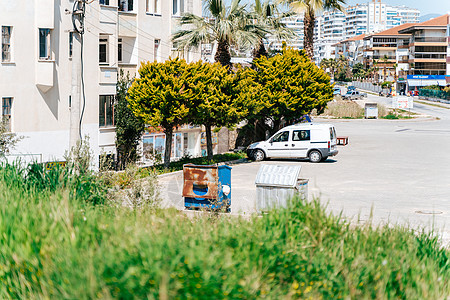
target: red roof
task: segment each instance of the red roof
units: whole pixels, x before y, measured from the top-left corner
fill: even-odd
[[[447,14],[440,16],[418,24],[418,25],[423,26],[447,26],[445,25],[449,24],[449,19]]]
[[[410,26],[405,28],[401,30],[401,33],[410,33],[417,29],[425,29],[428,27],[443,27],[445,28],[449,22],[449,16],[450,15],[447,14],[440,16],[421,23],[414,24],[410,24]]]
[[[404,34],[400,34],[399,31],[413,26],[419,24],[417,23],[406,23],[401,25],[382,31],[378,33],[372,34],[372,36],[391,36],[406,35]]]

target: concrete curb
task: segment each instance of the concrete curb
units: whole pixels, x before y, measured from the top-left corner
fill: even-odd
[[[173,175],[180,174],[184,171],[182,170],[178,170],[180,171],[169,172],[171,173],[166,173],[158,175],[157,176],[158,178],[162,178],[167,177]]]

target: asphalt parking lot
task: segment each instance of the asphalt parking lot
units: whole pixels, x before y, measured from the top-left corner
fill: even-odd
[[[256,175],[261,164],[302,165],[301,177],[309,180],[309,199],[318,198],[333,213],[342,213],[346,218],[355,222],[365,222],[372,218],[374,224],[399,223],[417,228],[422,227],[438,230],[446,245],[450,245],[450,158],[448,154],[450,147],[450,124],[449,119],[433,120],[429,117],[416,120],[314,120],[318,122],[331,123],[335,125],[338,136],[349,136],[349,145],[339,147],[339,155],[322,163],[314,164],[304,160],[273,160],[238,164],[232,167],[232,201],[231,208],[232,214],[251,214],[255,212],[256,188],[254,183]],[[165,205],[184,209],[183,200],[181,196],[182,173],[159,178]],[[450,110],[435,108],[440,114],[450,114]]]

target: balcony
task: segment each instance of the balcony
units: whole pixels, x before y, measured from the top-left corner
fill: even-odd
[[[125,13],[121,12],[120,14],[119,12],[119,36],[128,37],[132,37],[136,38],[137,36],[137,25],[136,14],[130,13]]]
[[[48,91],[53,87],[54,83],[55,62],[51,60],[41,60],[36,63],[36,68],[35,83],[38,88],[44,93],[48,92]]]
[[[415,43],[447,43],[447,38],[445,37],[415,37],[413,41]]]
[[[374,54],[373,57],[373,59],[381,59],[396,60],[396,56],[384,55],[380,55]]]
[[[402,63],[409,63],[409,56],[407,55],[402,55],[404,56],[399,56],[399,61],[397,62]]]
[[[36,0],[34,5],[35,9],[35,14],[36,26],[39,28],[54,28],[54,22],[55,18],[54,9],[55,5],[53,0]]]
[[[105,85],[115,85],[117,82],[117,74],[118,72],[117,67],[101,66],[100,69],[100,74],[99,83]]]
[[[415,53],[414,56],[415,59],[446,59],[446,54],[442,53]]]

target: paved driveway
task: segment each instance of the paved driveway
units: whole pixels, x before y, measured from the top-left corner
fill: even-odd
[[[386,222],[408,224],[414,227],[420,226],[433,227],[439,230],[446,243],[450,245],[450,158],[448,154],[450,147],[450,121],[444,117],[450,114],[450,110],[434,108],[445,118],[440,120],[416,120],[412,121],[380,120],[333,120],[338,135],[349,136],[349,145],[339,147],[339,155],[323,163],[315,164],[299,160],[273,160],[240,164],[232,167],[232,214],[250,214],[255,212],[256,189],[254,182],[258,170],[261,164],[302,165],[301,177],[309,179],[309,199],[317,198],[335,213],[343,212],[344,216],[355,221],[367,221],[373,214],[373,222],[377,224]],[[183,201],[181,197],[182,175],[180,173],[160,179],[165,204],[183,209]],[[322,123],[327,121],[315,120]]]

